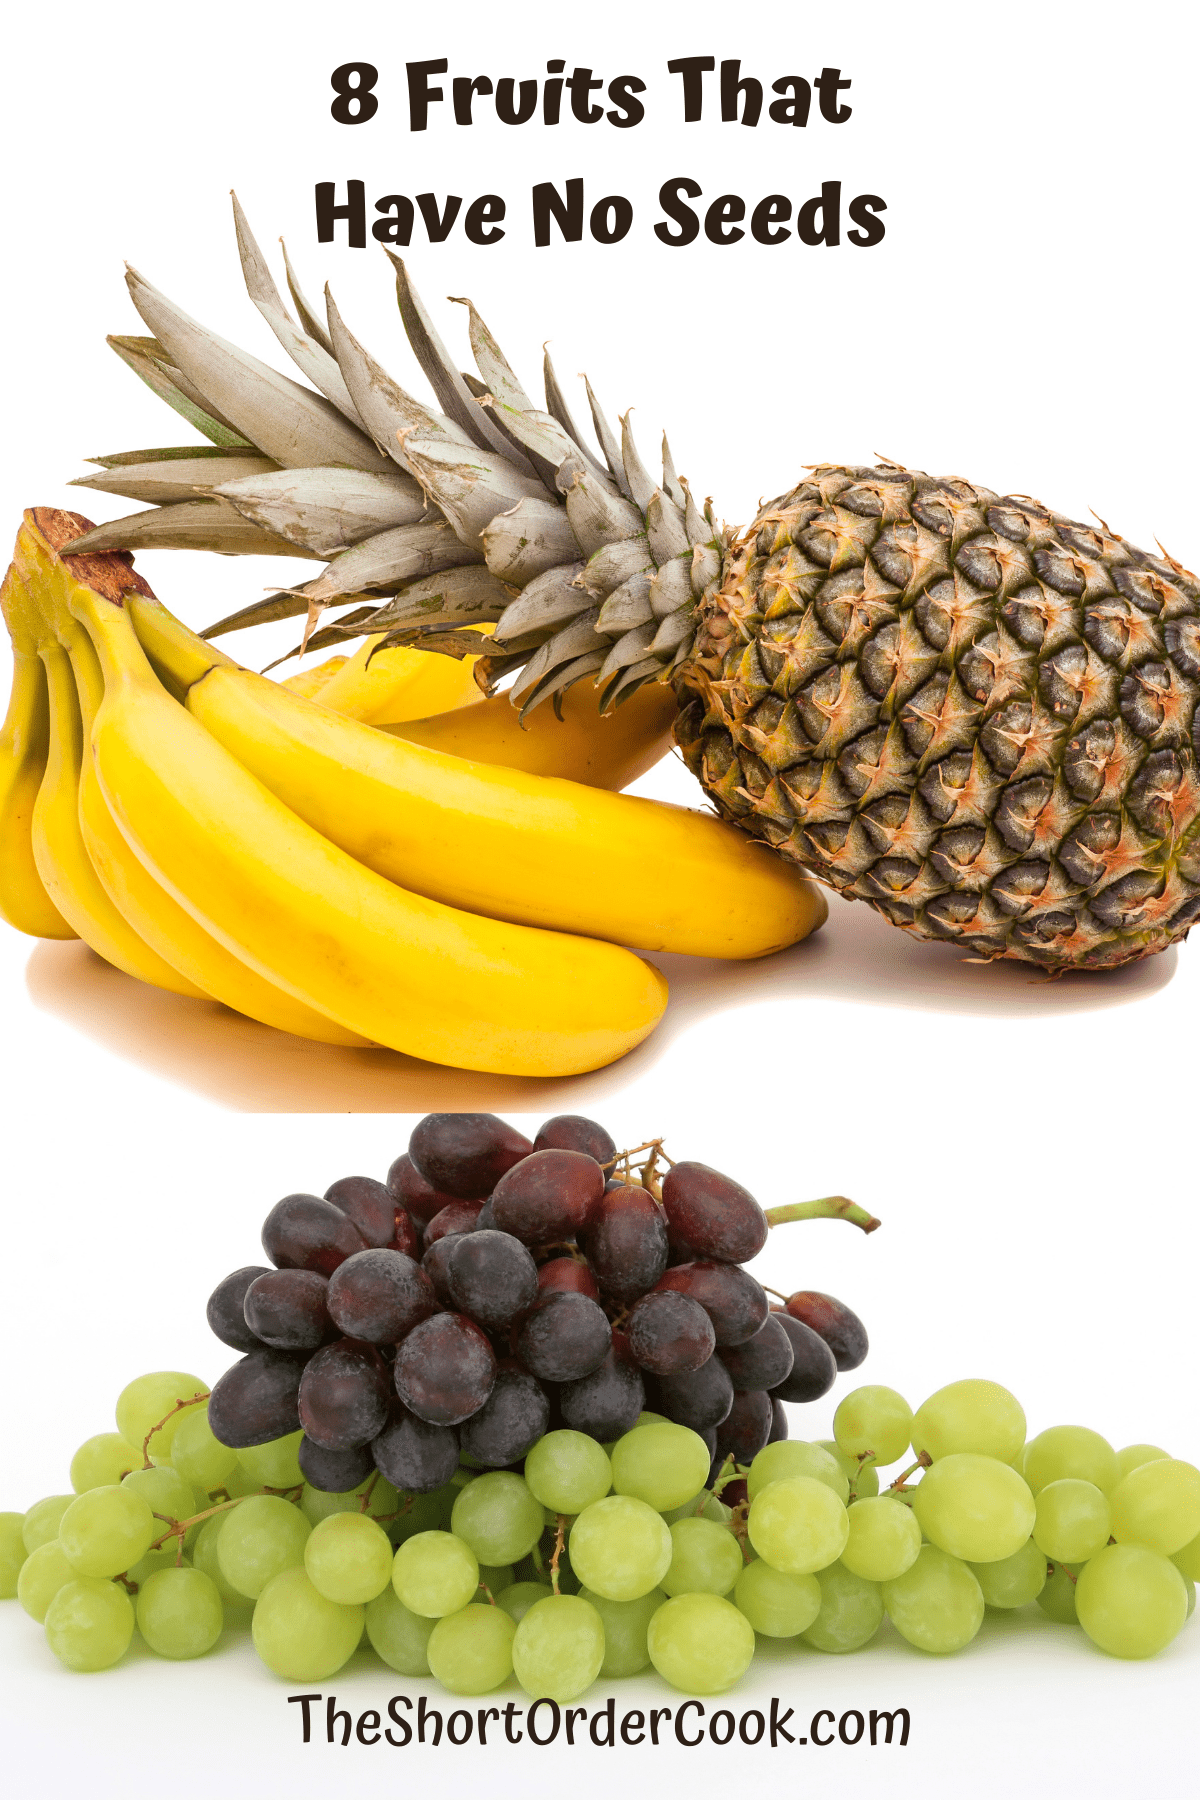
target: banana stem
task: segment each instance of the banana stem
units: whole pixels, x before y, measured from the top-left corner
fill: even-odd
[[[840,1196],[832,1196],[815,1200],[790,1204],[766,1209],[765,1216],[770,1227],[797,1221],[817,1218],[842,1219],[855,1225],[868,1234],[879,1228],[881,1221],[847,1198]]]

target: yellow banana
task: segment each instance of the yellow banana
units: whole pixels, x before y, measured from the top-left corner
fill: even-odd
[[[89,632],[101,663],[106,688],[90,741],[101,791],[123,835],[150,872],[199,923],[267,979],[366,1038],[422,1058],[465,1068],[532,1076],[571,1075],[611,1063],[648,1035],[666,1007],[666,985],[659,972],[628,951],[592,941],[476,918],[406,892],[358,864],[275,799],[164,691],[143,655],[124,605],[75,579],[28,517],[17,554],[57,588],[69,610]]]
[[[402,647],[375,650],[383,640],[382,634],[371,636],[319,692],[321,703],[348,717],[370,724],[405,721],[476,705],[484,698],[472,674],[477,657],[457,660],[449,656]]]
[[[299,672],[281,681],[280,685],[307,698],[316,698],[331,679],[346,663],[348,659],[345,655],[336,655],[308,670]]]
[[[78,935],[49,898],[37,868],[32,845],[32,818],[49,751],[50,722],[48,688],[28,614],[28,595],[17,574],[10,569],[0,590],[0,606],[12,639],[13,679],[7,715],[0,731],[0,917],[29,936],[71,940]]]
[[[759,957],[799,940],[824,921],[827,906],[819,890],[766,849],[707,814],[439,754],[341,716],[246,670],[180,625],[155,599],[132,593],[128,609],[142,644],[196,718],[266,787],[325,837],[380,874],[430,898],[496,918],[585,934],[634,947],[730,958]]]

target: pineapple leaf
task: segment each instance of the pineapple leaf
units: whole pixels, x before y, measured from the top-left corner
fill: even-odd
[[[393,588],[422,576],[470,564],[482,565],[483,555],[464,546],[443,520],[398,527],[377,534],[335,556],[322,575],[304,587],[305,597],[315,604],[325,605],[343,595],[355,594],[368,589]]]
[[[294,658],[343,642],[349,637],[367,635],[371,630],[371,621],[376,610],[372,607],[362,607],[339,624],[327,626],[308,636],[282,656],[264,667],[263,674]],[[302,604],[298,610],[303,613],[307,608]]]
[[[105,341],[148,387],[215,446],[254,449],[252,444],[224,421],[192,401],[168,374],[160,345],[153,339],[109,335]]]
[[[276,470],[268,464],[265,472],[255,471],[243,477],[234,472],[215,490],[254,523],[318,554],[327,558],[380,532],[426,520],[426,500],[417,482],[397,469],[379,474],[347,469]]]
[[[302,291],[289,257],[285,243],[281,237],[280,244],[284,262],[288,287],[304,330],[331,355],[335,355],[333,343],[324,325]]]
[[[595,429],[611,474],[625,498],[631,498],[630,488],[624,468],[618,443],[610,425],[600,407],[588,378],[583,375]]]
[[[548,349],[544,351],[544,380],[547,410],[559,423],[582,454],[589,466],[598,475],[607,477],[607,472],[596,459],[575,422],[559,382]]]
[[[144,463],[132,462],[75,480],[71,484],[156,505],[174,505],[220,489],[223,484],[264,475],[276,468],[269,459],[257,457],[253,460],[211,454],[203,457],[182,457]]]
[[[241,444],[225,446],[214,444],[152,448],[83,458],[87,462],[110,470],[135,465],[185,460],[217,459],[232,458],[265,460],[253,445]]]
[[[80,554],[121,549],[181,549],[204,550],[224,555],[263,555],[313,558],[314,554],[252,525],[226,501],[205,498],[157,507],[101,525],[74,541]]]
[[[450,420],[422,406],[392,379],[345,326],[327,285],[325,293],[331,338],[338,361],[359,415],[378,447],[407,470],[407,458],[400,446],[400,432],[416,431],[423,435],[443,436],[476,449],[475,441]]]

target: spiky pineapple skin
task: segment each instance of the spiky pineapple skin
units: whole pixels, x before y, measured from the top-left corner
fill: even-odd
[[[793,491],[768,504],[727,555],[721,583],[701,600],[695,652],[674,674],[681,709],[675,731],[686,761],[722,814],[849,897],[866,901],[913,935],[962,945],[980,959],[1016,958],[1050,970],[1116,967],[1180,940],[1200,913],[1200,793],[1196,749],[1200,687],[1200,582],[1170,558],[1137,550],[1104,527],[1077,523],[1029,499],[886,464],[872,469],[821,465]]]

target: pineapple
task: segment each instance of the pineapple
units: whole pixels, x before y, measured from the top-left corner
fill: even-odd
[[[81,538],[80,550],[192,547],[323,560],[320,576],[220,620],[207,635],[303,614],[307,649],[370,634],[459,656],[478,652],[477,623],[493,621],[495,652],[477,665],[488,690],[512,675],[511,698],[523,713],[586,679],[606,710],[652,680],[674,684],[677,743],[719,813],[847,896],[867,902],[915,936],[963,945],[975,959],[1016,958],[1050,970],[1115,967],[1182,939],[1200,911],[1200,796],[1193,731],[1200,680],[1200,583],[1170,557],[1136,550],[1105,526],[1076,523],[1029,499],[884,463],[872,468],[818,466],[735,536],[676,474],[665,438],[661,482],[642,463],[626,417],[619,441],[587,385],[599,456],[574,422],[547,356],[545,412],[531,401],[469,300],[470,339],[480,375],[459,373],[394,254],[402,322],[441,411],[415,400],[357,343],[329,297],[325,325],[286,269],[299,324],[286,309],[235,199],[239,245],[249,293],[316,393],[213,336],[131,271],[129,291],[153,338],[109,340],[146,381],[209,439],[209,447],[123,453],[78,484],[157,504]]]

